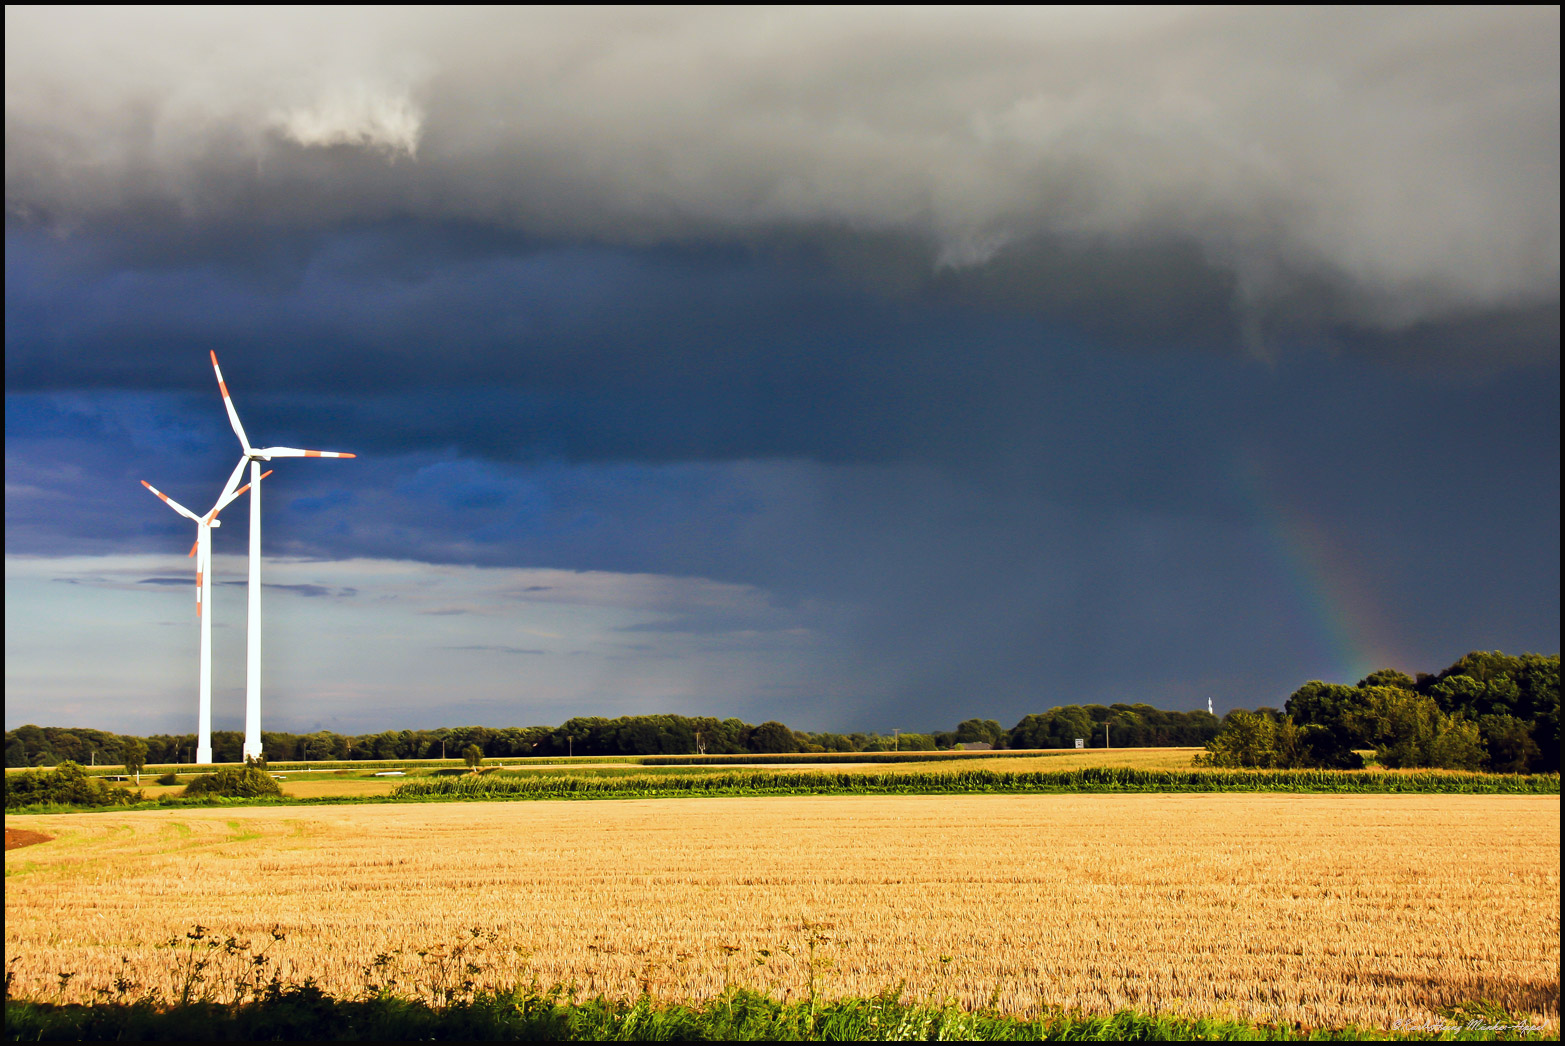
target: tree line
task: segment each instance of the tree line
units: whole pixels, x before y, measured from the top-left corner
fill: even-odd
[[[1392,668],[1373,672],[1353,686],[1310,680],[1291,695],[1283,710],[1234,711],[1225,718],[1223,731],[1209,743],[1205,761],[1215,766],[1289,768],[1355,768],[1363,765],[1362,751],[1373,750],[1377,762],[1388,768],[1431,767],[1516,773],[1558,773],[1560,768],[1559,695],[1560,656],[1519,655],[1480,651],[1469,653],[1441,672],[1411,677]]]
[[[263,752],[271,762],[463,758],[473,745],[487,758],[638,755],[936,751],[979,742],[997,748],[1072,748],[1079,737],[1089,747],[1103,747],[1107,723],[1112,746],[1196,746],[1218,734],[1221,721],[1207,713],[1162,711],[1145,704],[1063,706],[1025,717],[1009,731],[992,719],[968,719],[949,731],[873,733],[807,732],[771,720],[754,726],[739,719],[669,715],[573,718],[558,726],[492,728],[472,726],[348,735],[323,730],[311,733],[262,732]],[[194,759],[195,734],[161,734],[137,738],[93,729],[27,725],[5,733],[7,766],[51,766],[67,760],[83,764],[125,762],[128,755],[141,765],[189,763]],[[237,731],[212,732],[214,762],[241,762],[243,734]]]
[[[822,752],[931,751],[980,742],[996,748],[1052,749],[1083,747],[1208,747],[1208,760],[1222,766],[1350,767],[1363,764],[1358,752],[1372,749],[1383,766],[1438,766],[1518,772],[1559,771],[1559,657],[1473,652],[1440,673],[1410,677],[1396,670],[1376,671],[1354,686],[1309,681],[1291,696],[1284,707],[1231,712],[1221,719],[1205,711],[1165,711],[1144,703],[1065,705],[1025,716],[1008,731],[993,719],[967,719],[950,731],[874,733],[806,732],[772,720],[754,726],[739,719],[672,715],[573,718],[558,726],[500,727],[471,726],[361,734],[262,732],[264,755],[273,762],[460,758],[474,745],[488,758]],[[153,764],[192,762],[195,734],[132,737],[92,729],[27,726],[6,732],[6,766],[53,766],[63,761]],[[235,730],[212,733],[215,762],[241,762],[242,734]]]

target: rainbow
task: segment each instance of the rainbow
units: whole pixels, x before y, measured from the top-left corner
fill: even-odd
[[[1296,622],[1313,646],[1313,659],[1320,667],[1311,678],[1351,684],[1375,669],[1402,666],[1405,662],[1379,597],[1363,580],[1362,573],[1349,559],[1340,541],[1334,539],[1328,526],[1283,493],[1281,484],[1268,482],[1267,470],[1252,458],[1234,470],[1237,489],[1261,525],[1274,570],[1274,577],[1283,590],[1292,593]]]

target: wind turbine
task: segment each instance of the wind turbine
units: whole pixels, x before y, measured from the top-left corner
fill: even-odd
[[[261,473],[261,463],[282,457],[355,458],[353,453],[311,450],[283,447],[255,448],[251,446],[239,420],[213,350],[210,354],[228,417],[243,449],[242,463],[249,460],[251,470],[248,595],[246,698],[246,728],[242,752],[245,759],[262,757],[260,725],[261,607],[260,561],[261,557],[261,478],[271,472]]]
[[[144,480],[142,484],[178,513],[195,522],[198,528],[197,539],[189,555],[196,558],[197,610],[200,626],[198,725],[196,760],[197,764],[210,764],[212,760],[211,735],[211,529],[222,525],[217,516],[220,511],[250,488],[250,484],[234,489],[243,471],[245,459],[241,459],[211,510],[204,516],[198,516]]]

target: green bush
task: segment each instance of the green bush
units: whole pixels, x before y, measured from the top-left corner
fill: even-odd
[[[282,796],[282,791],[276,780],[263,770],[255,766],[248,765],[243,767],[231,767],[218,770],[214,773],[198,776],[187,786],[183,794],[186,798],[217,797],[238,797],[247,798],[267,796]]]
[[[4,777],[5,807],[8,811],[32,806],[57,805],[98,807],[128,805],[142,800],[143,793],[108,786],[104,781],[89,777],[81,765],[66,760],[50,771],[9,774]]]
[[[176,785],[178,782],[178,775],[171,771],[162,775],[156,779],[156,783],[160,785]]]
[[[1291,769],[1318,767],[1312,747],[1310,731],[1298,728],[1290,716],[1275,719],[1268,715],[1237,710],[1225,717],[1223,732],[1206,744],[1207,752],[1196,757],[1196,765],[1229,768]]]

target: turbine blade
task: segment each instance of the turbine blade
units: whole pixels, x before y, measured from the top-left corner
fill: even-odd
[[[239,439],[246,455],[250,453],[252,449],[240,422],[220,370],[214,351],[209,350],[226,410],[230,419],[232,427]]]
[[[315,457],[338,458],[355,458],[357,454],[345,452],[325,451],[280,447],[262,449],[256,453],[269,457]]]
[[[206,520],[210,523],[220,511],[251,488],[251,484],[247,483],[226,497],[211,511]],[[268,470],[260,475],[259,479],[263,479],[272,474],[272,470]]]
[[[196,522],[201,522],[200,518],[180,504],[163,493],[143,479],[141,484],[166,503],[178,513]]]
[[[195,556],[200,542],[199,539],[193,544],[191,549],[186,558]],[[199,563],[198,565],[198,585],[200,576]]]
[[[232,493],[239,482],[249,461],[248,457],[241,457],[225,485],[222,493],[214,506],[214,510],[223,506],[238,494]]]

